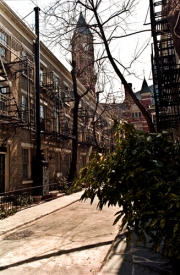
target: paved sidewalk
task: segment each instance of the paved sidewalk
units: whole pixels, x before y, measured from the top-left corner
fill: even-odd
[[[12,216],[0,222],[0,230],[8,233],[0,235],[0,274],[5,275],[16,275],[20,274],[31,275],[64,275],[68,274],[79,275],[97,275],[97,274],[110,247],[119,230],[119,225],[113,226],[114,214],[118,211],[118,207],[105,207],[101,212],[97,207],[97,198],[92,206],[90,200],[79,202],[82,192],[62,197],[19,212]]]
[[[147,275],[151,275],[160,274],[159,272],[163,270],[167,271],[169,269],[165,264],[164,260],[157,254],[150,253],[147,248],[144,248],[142,244],[135,245],[136,239],[134,234],[131,242],[129,246],[126,245],[125,237],[125,233],[119,233],[116,237],[111,245],[109,245],[109,251],[106,256],[103,264],[100,270],[97,275],[141,275],[139,274]],[[45,203],[40,204],[35,206],[18,212],[14,215],[0,221],[0,235],[2,235],[13,230],[43,217],[61,209],[78,201],[82,195],[83,191],[66,196],[63,196]]]
[[[63,196],[42,204],[36,205],[32,207],[19,211],[15,214],[14,215],[9,217],[2,220],[0,220],[0,235],[4,234],[15,229],[31,222],[49,214],[54,212],[67,206],[79,200],[83,192],[82,190],[81,192],[75,193],[67,196]]]
[[[102,267],[97,275],[142,275],[140,274],[147,275],[170,274],[170,269],[165,260],[157,253],[153,253],[149,251],[148,246],[151,247],[147,243],[147,247],[144,247],[142,243],[136,244],[136,237],[133,233],[132,239],[129,245],[127,246],[125,238],[125,233],[119,233],[116,237],[105,259],[104,263]]]

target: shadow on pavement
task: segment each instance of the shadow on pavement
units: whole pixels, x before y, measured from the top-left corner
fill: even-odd
[[[104,246],[112,244],[113,240],[109,241],[103,242],[101,242],[93,244],[83,246],[70,249],[64,250],[60,250],[56,252],[51,253],[44,255],[32,257],[21,261],[4,266],[2,266],[0,267],[0,271],[3,270],[13,267],[15,267],[32,262],[37,261],[48,258],[53,257],[60,256],[60,255],[72,253],[84,250],[92,249],[97,247]]]
[[[136,238],[135,234],[133,234],[131,242],[127,247],[125,239],[125,233],[119,233],[116,237],[111,247],[111,249],[101,270],[100,274],[107,275],[105,274],[112,275],[141,275],[139,274],[148,275],[155,275],[159,274],[164,275],[171,274],[171,270],[167,263],[160,254],[151,252],[149,250],[150,246],[144,247],[142,243],[138,243],[136,246]]]

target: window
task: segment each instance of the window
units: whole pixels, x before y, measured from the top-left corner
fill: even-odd
[[[156,120],[156,115],[154,114],[152,114],[152,121],[155,125],[157,121]]]
[[[0,40],[1,44],[2,44],[6,46],[7,44],[7,36],[5,34],[0,31]]]
[[[82,141],[86,141],[86,136],[85,132],[82,132]]]
[[[67,176],[68,175],[71,162],[71,154],[70,153],[66,153],[64,157],[64,162],[66,166],[65,176]]]
[[[45,106],[41,105],[40,106],[40,127],[41,131],[45,131]]]
[[[68,102],[69,92],[69,88],[67,84],[65,82],[64,85],[64,102]]]
[[[22,166],[23,172],[23,180],[27,180],[29,177],[28,178],[29,174],[29,150],[27,149],[22,149],[22,162],[23,168]]]
[[[61,90],[60,85],[60,78],[58,76],[54,75],[53,76],[53,84],[54,92],[53,97],[57,99],[55,100],[59,100],[60,98],[59,99],[60,93],[60,88]]]
[[[6,93],[6,88],[4,88],[1,84],[0,87],[0,110],[4,111],[5,109],[6,94],[5,96]]]
[[[58,171],[59,158],[58,153],[55,153],[55,170]]]
[[[61,154],[58,152],[56,152],[55,155],[55,168],[56,172],[61,172]]]
[[[22,59],[25,60],[27,59],[27,55],[25,51],[22,51]]]
[[[54,130],[57,134],[59,131],[59,115],[57,111],[55,111],[54,114]]]
[[[40,68],[40,84],[43,85],[43,79],[44,77],[43,72],[43,68]]]
[[[27,97],[23,95],[22,94],[21,103],[22,103],[21,108],[22,113],[21,116],[22,120],[27,121],[28,121],[28,104]]]
[[[42,121],[45,117],[45,107],[42,105],[40,105],[40,117]]]
[[[87,51],[88,51],[89,47],[89,46],[85,41],[82,45],[84,50]]]
[[[5,57],[5,54],[6,52],[4,48],[0,46],[0,55],[4,57]]]
[[[23,69],[22,73],[26,75],[27,75],[27,64],[26,63],[27,59],[27,55],[25,51],[22,51],[22,60],[24,61],[23,64]]]
[[[5,46],[7,45],[7,36],[3,33],[0,31],[0,44],[1,44]],[[4,58],[6,53],[6,52],[5,48],[0,45],[0,53]]]
[[[84,167],[86,164],[86,156],[83,155],[82,158],[82,166]]]
[[[68,91],[69,89],[68,85],[65,85],[65,91]]]
[[[65,121],[64,119],[65,123],[64,121],[64,127],[67,132],[69,128],[69,120],[70,120],[66,115],[65,117]]]

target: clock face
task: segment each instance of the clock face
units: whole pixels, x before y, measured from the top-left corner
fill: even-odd
[[[84,50],[88,50],[89,49],[89,45],[88,44],[84,42],[82,45],[84,49]]]

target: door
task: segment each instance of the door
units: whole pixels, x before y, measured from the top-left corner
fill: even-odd
[[[5,154],[0,154],[0,193],[6,192],[5,191]]]

